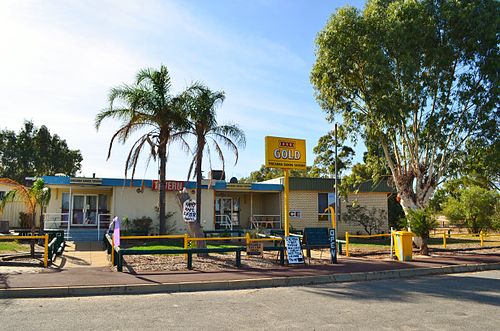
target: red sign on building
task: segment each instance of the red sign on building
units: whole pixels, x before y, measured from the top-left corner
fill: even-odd
[[[166,191],[182,191],[184,187],[184,183],[186,182],[178,181],[166,181],[165,188]],[[152,183],[152,190],[156,191],[159,190],[159,180],[153,180]]]

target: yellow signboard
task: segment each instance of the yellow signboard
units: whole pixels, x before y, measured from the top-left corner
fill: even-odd
[[[266,167],[272,168],[291,169],[306,169],[306,142],[302,139],[298,139],[277,137],[265,136],[265,146],[266,152],[265,163]]]

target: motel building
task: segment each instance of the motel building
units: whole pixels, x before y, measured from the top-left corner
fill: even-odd
[[[45,229],[63,229],[68,240],[79,241],[100,241],[114,216],[131,220],[145,216],[153,219],[153,227],[149,234],[158,232],[158,181],[145,179],[92,178],[60,176],[43,176],[44,181],[51,190],[51,199],[45,211]],[[284,193],[283,178],[278,178],[264,182],[254,183],[239,183],[233,177],[229,182],[219,179],[207,179],[202,182],[202,201],[201,224],[204,230],[233,229],[251,230],[255,228],[265,232],[282,229],[284,222]],[[307,227],[331,227],[328,213],[325,213],[334,192],[334,179],[316,178],[293,178],[289,179],[289,205],[291,230],[301,230]],[[180,191],[186,191],[193,200],[196,196],[196,183],[191,181],[178,181],[166,180],[166,212],[173,215],[167,219],[171,233],[185,233],[187,228],[182,216],[182,209],[178,196]],[[362,184],[357,193],[341,199],[341,214],[345,212],[347,204],[357,203],[370,208],[374,207],[383,211],[386,216],[383,231],[388,232],[387,211],[387,198],[392,190],[385,184],[374,187]],[[8,203],[0,216],[0,221],[8,221],[10,230],[21,228],[19,213],[25,209],[21,203]],[[342,238],[346,230],[352,233],[363,233],[363,227],[338,221],[337,232]],[[10,188],[6,186],[0,186],[0,199]]]

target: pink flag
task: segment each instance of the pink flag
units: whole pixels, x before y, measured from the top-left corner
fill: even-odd
[[[116,216],[113,220],[114,228],[113,233],[114,245],[115,247],[119,247],[120,245],[120,221],[119,217]]]

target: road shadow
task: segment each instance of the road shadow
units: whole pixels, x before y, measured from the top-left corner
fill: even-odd
[[[460,301],[468,301],[496,306],[500,306],[500,279],[496,279],[483,277],[442,275],[438,276],[433,276],[416,278],[373,281],[329,284],[304,287],[304,291],[330,297],[337,299],[356,300],[371,300],[401,302],[412,302],[413,293],[424,294],[429,296],[438,297]]]

